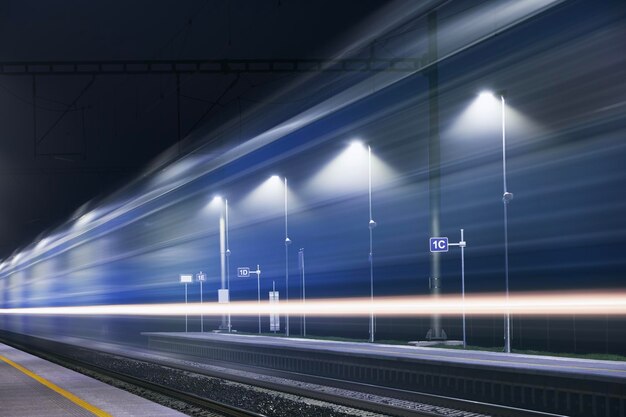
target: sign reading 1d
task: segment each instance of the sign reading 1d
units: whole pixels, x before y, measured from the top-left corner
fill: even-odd
[[[430,252],[448,252],[448,238],[446,237],[431,237],[429,241],[430,243]]]

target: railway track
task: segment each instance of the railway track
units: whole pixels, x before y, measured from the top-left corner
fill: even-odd
[[[184,372],[191,378],[198,376],[222,379],[242,384],[330,403],[383,415],[414,417],[440,417],[444,416],[467,417],[493,416],[506,417],[554,417],[558,415],[455,398],[344,381],[334,379],[247,366],[228,364],[223,367],[201,362],[200,358],[171,354],[157,357],[154,351],[132,349],[125,353],[108,349],[95,349],[44,339],[20,336],[18,340],[0,337],[0,341],[67,367],[78,370],[84,370],[151,391],[204,410],[209,410],[223,416],[262,416],[262,414],[187,392],[168,385],[157,383],[94,363],[97,356],[111,364],[117,361],[131,361],[160,367],[162,371],[167,373]]]

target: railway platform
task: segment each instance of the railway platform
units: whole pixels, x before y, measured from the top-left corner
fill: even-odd
[[[65,417],[69,416],[80,417],[86,416],[113,417],[182,417],[184,414],[168,408],[69,369],[13,348],[4,344],[0,344],[0,415],[4,417]]]

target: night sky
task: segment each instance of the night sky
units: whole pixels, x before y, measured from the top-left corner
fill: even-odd
[[[181,127],[178,133],[175,80],[171,75],[133,75],[97,76],[92,84],[90,76],[0,76],[0,122],[3,134],[0,143],[0,192],[4,196],[0,214],[0,259],[33,241],[43,232],[68,220],[81,205],[94,198],[105,196],[138,175],[151,160],[207,121],[218,124],[267,96],[264,85],[276,90],[295,79],[291,74],[249,75],[236,79],[235,75],[200,75],[183,77],[181,91]],[[354,40],[356,27],[386,2],[372,1],[340,4],[330,1],[303,2],[279,1],[187,1],[91,2],[1,1],[0,6],[0,62],[137,60],[328,58]]]

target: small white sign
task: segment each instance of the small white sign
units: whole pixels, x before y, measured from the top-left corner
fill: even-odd
[[[196,277],[198,281],[202,282],[206,281],[206,274],[202,272],[198,272],[200,273],[196,274]]]
[[[280,317],[278,313],[272,312],[270,314],[270,331],[280,331]],[[269,300],[270,304],[279,304],[279,291],[269,291]]]
[[[250,268],[248,267],[238,267],[237,270],[237,276],[241,278],[246,278],[250,276]]]
[[[193,275],[189,274],[181,274],[180,277],[180,282],[183,283],[192,283],[193,281]]]
[[[218,303],[229,303],[229,290],[227,289],[219,289],[218,292]]]

